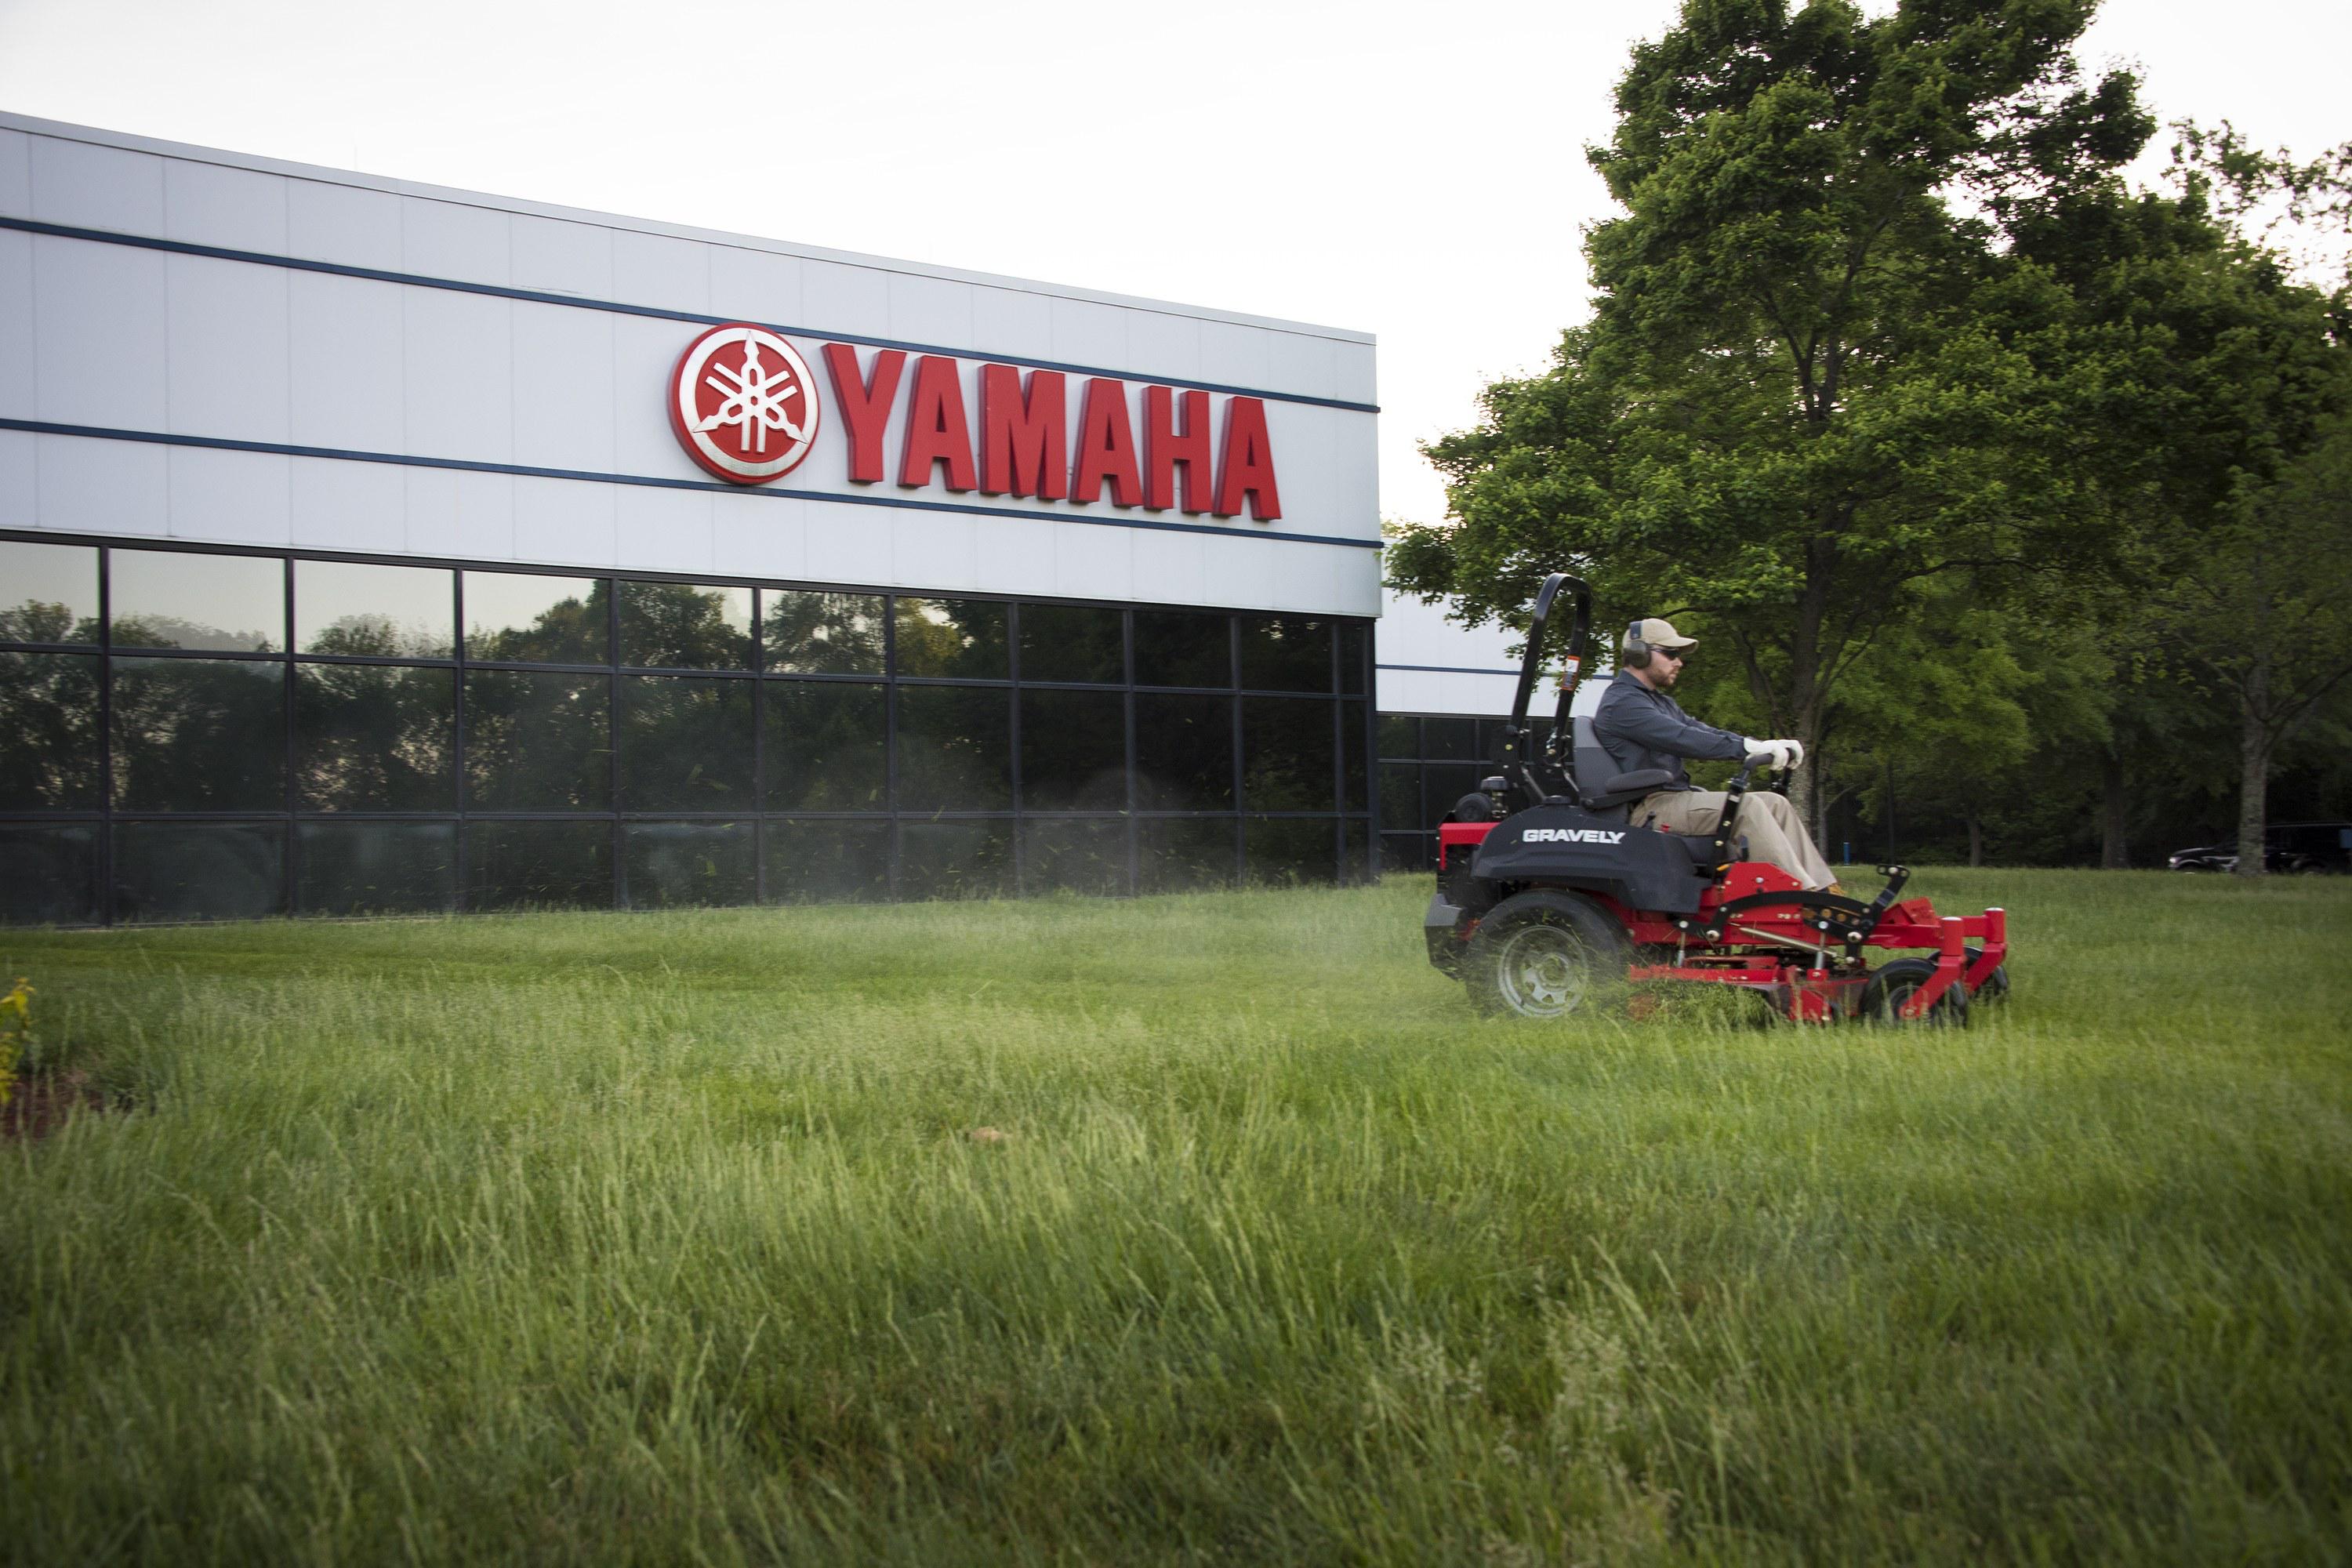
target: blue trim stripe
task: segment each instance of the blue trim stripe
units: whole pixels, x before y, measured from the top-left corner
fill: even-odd
[[[730,324],[744,318],[704,314],[222,247],[156,237],[81,228],[0,215],[0,227],[33,234],[533,302],[704,325]],[[1019,358],[1002,362],[1073,374],[1147,382],[1283,402],[1378,414],[1378,405],[1238,386],[1037,359]],[[1001,359],[982,352],[769,322],[754,322],[782,334],[974,360]]]
[[[1446,667],[1381,663],[1376,665],[1376,668],[1385,670],[1444,673],[1458,673],[1486,676],[1516,677],[1520,671],[1514,668],[1496,668],[1465,667]]]
[[[738,486],[723,482],[589,471],[89,426],[0,417],[0,428],[36,434],[548,479],[898,509],[1221,536],[1263,541],[1381,550],[1381,541],[1071,512],[1046,511],[873,495]]]

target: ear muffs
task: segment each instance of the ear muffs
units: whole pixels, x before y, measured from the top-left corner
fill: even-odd
[[[1630,623],[1622,647],[1622,662],[1625,668],[1638,669],[1647,668],[1652,660],[1652,648],[1641,637],[1641,620],[1637,618]]]

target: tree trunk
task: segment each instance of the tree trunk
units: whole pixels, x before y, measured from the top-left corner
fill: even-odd
[[[2266,870],[2264,848],[2267,778],[2271,741],[2264,720],[2267,708],[2269,668],[2267,651],[2256,651],[2241,692],[2242,712],[2241,796],[2238,830],[2238,861],[2234,874],[2248,878],[2263,876]]]
[[[1822,642],[1828,614],[1831,544],[1825,538],[1818,537],[1807,542],[1805,580],[1800,593],[1790,647],[1791,657],[1789,687],[1794,736],[1810,753],[1819,747],[1824,728],[1824,703],[1821,682],[1824,664]],[[1815,819],[1816,789],[1811,769],[1800,769],[1789,781],[1789,796],[1801,823]]]
[[[2109,869],[2128,868],[2126,773],[2119,751],[2112,747],[2102,757],[2103,792],[2103,837],[2101,867]]]
[[[1983,860],[1983,843],[1980,819],[1972,808],[1964,814],[1969,837],[1969,865],[1972,868],[1981,867]]]

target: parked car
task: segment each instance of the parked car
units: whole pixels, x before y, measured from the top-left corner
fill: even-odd
[[[2275,874],[2352,872],[2352,821],[2270,824],[2265,832],[2265,871]],[[2233,871],[2239,863],[2238,846],[2233,842],[2183,849],[2168,857],[2168,868],[2183,871]]]

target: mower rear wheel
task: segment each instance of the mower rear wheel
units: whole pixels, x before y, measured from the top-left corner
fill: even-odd
[[[1907,957],[1892,960],[1872,973],[1858,1004],[1859,1016],[1871,1024],[1885,1026],[1917,1024],[1948,1027],[1966,1026],[1970,1001],[1964,984],[1956,983],[1931,1005],[1925,1015],[1913,1020],[1902,1017],[1899,1009],[1934,976],[1937,963],[1927,958]]]
[[[1570,892],[1537,889],[1503,900],[1483,918],[1472,937],[1463,968],[1469,999],[1481,1012],[1549,1019],[1597,1009],[1616,999],[1625,987],[1632,946],[1620,922],[1589,900]]]

